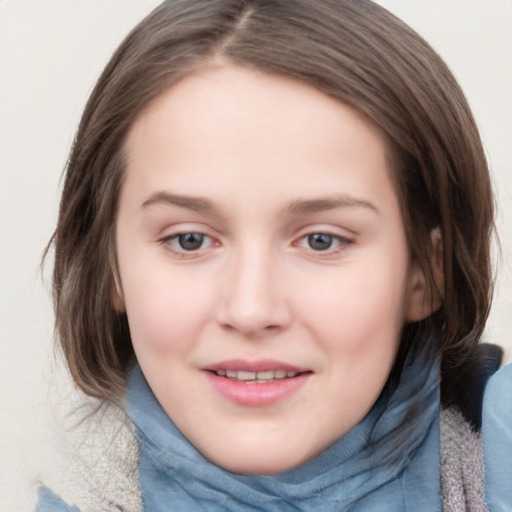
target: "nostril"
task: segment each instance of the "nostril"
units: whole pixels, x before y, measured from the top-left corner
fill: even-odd
[[[254,326],[256,327],[234,325],[230,323],[223,323],[222,328],[229,332],[233,332],[234,331],[239,332],[249,337],[256,337],[264,333],[270,334],[276,332],[280,331],[281,327],[277,324],[260,327]]]
[[[233,288],[228,287],[225,296],[221,299],[216,312],[216,320],[226,332],[235,331],[244,336],[253,337],[259,337],[263,335],[271,335],[281,331],[290,323],[290,314],[286,300],[277,290],[264,287],[260,280],[256,284],[252,281],[244,284],[237,280]]]

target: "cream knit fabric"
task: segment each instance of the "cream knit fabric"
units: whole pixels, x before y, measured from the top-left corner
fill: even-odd
[[[62,411],[60,407],[54,408],[52,414],[46,417],[47,429],[45,452],[51,454],[38,475],[37,485],[47,487],[59,496],[69,505],[75,505],[83,512],[138,512],[142,510],[138,478],[138,447],[131,423],[124,410],[111,403],[103,403],[75,391],[65,399],[66,407],[71,409],[72,413]]]

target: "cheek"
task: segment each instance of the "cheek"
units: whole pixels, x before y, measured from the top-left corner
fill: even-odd
[[[130,277],[125,281],[124,290],[126,301],[126,309],[134,348],[138,353],[142,350],[153,352],[158,357],[171,353],[182,352],[190,349],[191,340],[198,339],[195,335],[208,320],[211,309],[211,295],[206,288],[198,288],[193,281],[188,280],[178,273],[171,273],[154,265],[150,270],[129,272],[125,274]]]
[[[307,314],[310,321],[325,333],[325,339],[330,340],[335,348],[358,351],[379,339],[396,340],[403,325],[406,294],[405,278],[397,275],[390,269],[378,269],[367,266],[360,272],[353,272],[342,275],[330,285],[316,291],[312,300],[302,308]]]
[[[336,414],[336,424],[342,425],[345,430],[349,430],[362,419],[378,398],[387,380],[396,356],[404,317],[405,281],[389,274],[367,271],[352,278],[345,277],[345,287],[338,287],[315,302],[314,310],[310,310],[311,330],[316,328],[315,337],[323,345],[324,353],[328,357],[324,362],[329,383],[327,387],[328,403],[339,403],[339,410]]]

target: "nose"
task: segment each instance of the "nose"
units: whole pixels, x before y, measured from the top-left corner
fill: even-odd
[[[257,338],[284,330],[290,324],[291,316],[286,290],[279,267],[271,251],[253,245],[239,251],[232,259],[225,281],[223,278],[223,299],[218,310],[218,320],[223,328],[236,331],[245,337]]]

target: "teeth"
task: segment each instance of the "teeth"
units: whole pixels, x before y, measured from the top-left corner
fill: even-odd
[[[274,379],[275,377],[275,372],[273,371],[266,371],[262,372],[258,372],[256,375],[257,379],[260,380],[265,380]]]
[[[298,372],[282,370],[254,372],[247,371],[225,370],[217,370],[215,373],[219,376],[221,376],[236,380],[252,382],[270,381],[295,377],[298,373]]]
[[[246,381],[247,380],[253,380],[256,378],[256,374],[255,372],[239,371],[238,370],[237,375],[238,380]]]

